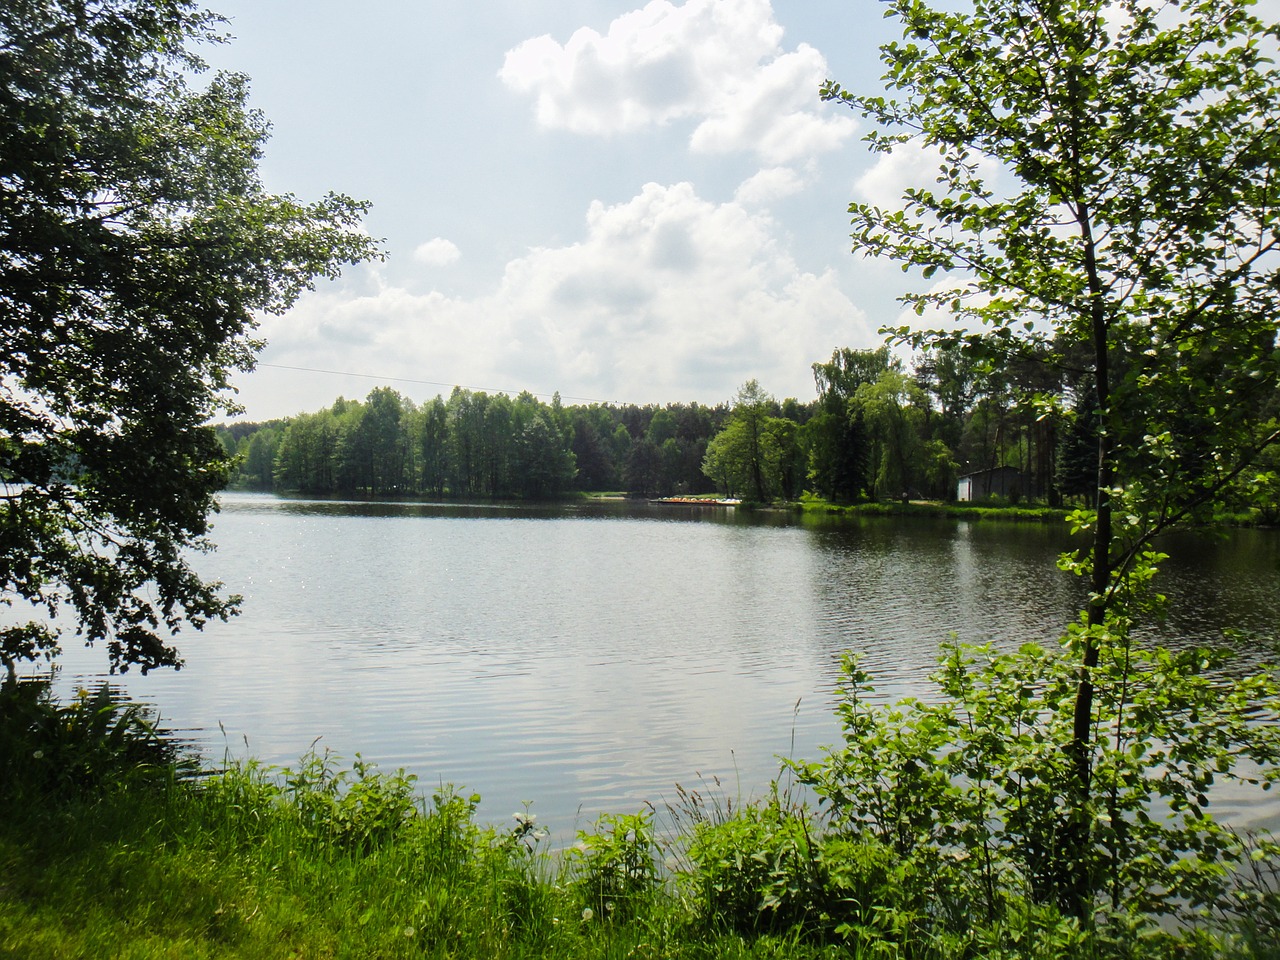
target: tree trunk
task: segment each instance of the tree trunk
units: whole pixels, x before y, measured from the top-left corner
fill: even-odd
[[[1112,436],[1108,329],[1103,288],[1099,277],[1088,209],[1082,204],[1078,212],[1084,245],[1085,266],[1090,290],[1090,324],[1100,425],[1097,448],[1097,497],[1096,520],[1091,550],[1091,596],[1086,616],[1088,628],[1100,627],[1106,622],[1111,574],[1112,523],[1111,510],[1111,490],[1113,485]],[[1065,858],[1070,867],[1063,906],[1076,917],[1085,918],[1090,910],[1095,883],[1091,873],[1092,818],[1089,810],[1092,793],[1092,733],[1095,686],[1091,675],[1099,660],[1099,645],[1091,635],[1085,637],[1080,674],[1074,705],[1072,738],[1069,748],[1073,769],[1073,795],[1070,799],[1067,847],[1076,855]]]

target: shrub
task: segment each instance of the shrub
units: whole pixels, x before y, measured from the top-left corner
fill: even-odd
[[[47,680],[0,684],[0,794],[12,797],[24,796],[49,802],[97,796],[108,790],[128,784],[168,783],[174,775],[193,774],[196,764],[184,755],[182,744],[161,731],[145,707],[120,698],[106,683],[91,691],[81,690],[67,705],[53,699]]]
[[[795,767],[817,794],[833,836],[862,849],[877,843],[896,857],[892,885],[910,901],[929,904],[925,925],[935,932],[957,932],[977,921],[995,926],[1028,909],[1059,904],[1064,875],[1081,870],[1090,879],[1094,910],[1112,914],[1201,916],[1198,911],[1226,901],[1244,850],[1240,839],[1207,812],[1212,784],[1224,780],[1265,785],[1277,778],[1280,732],[1273,721],[1278,687],[1270,672],[1235,678],[1224,672],[1227,656],[1203,649],[1141,651],[1127,644],[1108,645],[1092,677],[1099,692],[1090,759],[1094,786],[1086,802],[1092,827],[1083,839],[1069,829],[1073,767],[1063,744],[1071,741],[1073,693],[1079,670],[1065,655],[1030,644],[1013,655],[951,644],[934,679],[940,695],[936,701],[907,700],[891,707],[875,702],[869,677],[850,659],[839,709],[844,743],[818,762]],[[1274,847],[1258,847],[1262,861],[1275,852]]]
[[[375,764],[365,761],[358,753],[350,771],[339,767],[340,759],[327,750],[322,754],[311,752],[304,757],[298,769],[283,771],[285,795],[299,820],[304,835],[317,842],[352,851],[367,852],[397,837],[405,826],[418,812],[414,785],[417,778],[401,770],[389,775],[378,772]]]
[[[651,897],[658,885],[657,852],[651,809],[629,815],[602,815],[592,831],[579,831],[577,844],[568,851],[567,867],[583,904],[585,918],[631,919]]]
[[[827,879],[818,852],[818,842],[812,832],[808,811],[783,801],[775,788],[766,801],[738,808],[724,817],[694,821],[686,853],[690,866],[681,883],[705,920],[738,932],[775,931],[819,918],[824,912]]]

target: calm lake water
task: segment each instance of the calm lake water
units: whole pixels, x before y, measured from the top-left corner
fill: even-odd
[[[241,617],[180,639],[186,668],[113,679],[132,695],[155,705],[166,725],[188,732],[211,760],[248,754],[274,764],[293,764],[311,746],[413,772],[427,792],[443,782],[482,794],[481,820],[502,822],[527,800],[561,843],[603,811],[626,812],[674,798],[675,783],[741,798],[760,795],[778,772],[778,755],[813,758],[839,735],[831,711],[843,651],[858,651],[886,698],[925,692],[940,641],[950,636],[1011,647],[1028,640],[1053,640],[1079,607],[1081,584],[1056,570],[1052,559],[1070,543],[1061,525],[982,522],[814,519],[724,509],[609,503],[546,509],[320,502],[228,493],[215,527],[219,551],[200,560],[199,567],[245,597]],[[1163,631],[1169,638],[1212,640],[1223,626],[1270,632],[1280,612],[1280,538],[1272,531],[1234,531],[1224,538],[1186,536],[1174,544],[1160,582],[1175,604]],[[64,693],[100,674],[106,657],[68,644],[57,684]]]

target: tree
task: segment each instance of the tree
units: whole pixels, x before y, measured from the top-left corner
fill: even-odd
[[[849,501],[855,500],[874,487],[874,469],[870,464],[872,454],[871,445],[860,410],[854,399],[859,388],[865,384],[874,383],[882,373],[901,368],[886,346],[872,350],[836,349],[829,363],[814,363],[812,367],[819,396],[815,414],[805,425],[804,436],[809,462],[809,478],[815,491],[828,498]]]
[[[920,435],[924,403],[923,391],[906,373],[895,369],[886,369],[872,382],[860,385],[852,401],[859,413],[873,442],[870,453],[873,482],[873,496],[906,497],[919,489],[925,471],[924,452]]]
[[[1063,495],[1083,498],[1088,507],[1096,506],[1097,492],[1097,464],[1098,432],[1096,394],[1091,390],[1084,390],[1067,416],[1067,427],[1059,440],[1056,485]]]
[[[668,409],[658,408],[653,411],[653,415],[645,432],[645,438],[659,447],[668,440],[676,437],[677,427],[676,421]]]
[[[530,418],[517,439],[516,456],[516,482],[519,494],[528,499],[543,499],[562,495],[569,487],[577,471],[574,456],[553,421],[554,413],[545,408],[535,412]]]
[[[821,409],[801,429],[807,455],[809,481],[814,491],[825,498],[840,501],[854,501],[861,497],[871,484],[869,467],[870,443],[860,412],[848,410],[849,404],[841,400],[837,410]]]
[[[594,418],[600,408],[596,406],[592,408],[571,407],[573,438],[571,444],[573,459],[577,464],[577,490],[612,490],[617,484],[618,469],[614,466],[612,450],[600,431],[599,421]]]
[[[919,386],[929,394],[937,408],[939,422],[934,425],[933,434],[954,451],[959,447],[965,422],[971,412],[979,391],[979,385],[982,378],[979,363],[962,349],[953,346],[948,348],[928,349],[917,356],[914,365],[914,375]]]
[[[769,415],[777,403],[755,380],[749,380],[739,389],[732,412],[723,429],[708,443],[702,470],[709,478],[722,485],[730,495],[737,492],[750,501],[767,502],[783,490],[784,460],[790,469],[798,448],[794,423]],[[803,475],[804,471],[791,469],[792,476]]]
[[[952,281],[903,297],[919,311],[938,307],[960,320],[960,331],[897,331],[903,341],[1017,357],[1043,341],[1083,350],[1096,404],[1095,510],[1077,513],[1074,523],[1092,533],[1091,547],[1063,563],[1089,580],[1090,601],[1068,638],[1079,659],[1071,734],[1064,748],[1072,764],[1052,894],[1065,908],[1084,916],[1105,872],[1107,827],[1095,806],[1107,791],[1092,752],[1100,702],[1094,678],[1101,654],[1127,651],[1135,604],[1152,570],[1154,537],[1212,504],[1278,437],[1271,416],[1277,375],[1276,326],[1280,311],[1280,74],[1272,64],[1280,29],[1251,15],[1248,0],[1178,0],[1152,7],[1137,0],[976,0],[970,12],[937,11],[916,0],[893,0],[905,39],[882,47],[890,98],[855,96],[834,83],[824,86],[823,98],[844,102],[879,124],[868,142],[885,153],[913,144],[938,156],[937,185],[906,191],[902,210],[852,204],[855,250],[893,258],[930,280],[938,270],[953,272]],[[1123,695],[1106,689],[1100,699],[1124,705]]]
[[[468,497],[480,494],[478,475],[482,444],[481,439],[484,411],[487,400],[486,394],[473,392],[455,386],[446,405],[449,443],[447,459],[452,471],[449,487],[452,494],[458,497]]]
[[[624,463],[622,479],[629,494],[639,496],[649,496],[657,494],[660,490],[662,475],[662,449],[648,439],[642,438],[631,443]]]
[[[408,438],[402,429],[402,420],[412,409],[412,403],[392,388],[383,386],[372,389],[363,403],[363,414],[349,439],[353,447],[353,452],[362,462],[367,483],[363,485],[372,496],[403,491],[405,483],[405,469],[408,456]]]
[[[438,497],[443,497],[446,488],[449,470],[448,453],[448,410],[442,398],[438,396],[420,409],[417,424],[416,439],[421,467],[421,481],[418,489]]]
[[[772,485],[768,481],[769,467],[774,453],[767,428],[772,398],[762,389],[755,379],[748,381],[741,387],[735,400],[729,429],[740,435],[743,464],[748,477],[745,487],[749,499],[763,502],[769,499]]]
[[[247,80],[221,73],[199,88],[190,84],[204,68],[190,47],[214,39],[219,20],[185,0],[15,0],[0,7],[0,275],[0,584],[4,603],[33,608],[30,622],[0,631],[0,657],[12,677],[17,662],[57,652],[58,630],[40,616],[69,611],[86,643],[105,642],[112,669],[179,664],[167,634],[233,613],[236,601],[199,577],[189,563],[190,550],[205,548],[209,514],[231,464],[206,421],[227,406],[228,376],[253,364],[255,315],[282,312],[318,277],[376,254],[376,245],[358,229],[365,205],[334,194],[313,205],[265,191],[256,172],[268,124],[246,105]]]
[[[255,490],[272,490],[274,476],[273,471],[280,438],[280,432],[272,426],[264,426],[252,434],[245,444],[243,454],[237,454],[241,457],[240,478]]]
[[[831,360],[827,363],[813,363],[812,368],[821,403],[831,406],[834,401],[846,401],[852,398],[862,384],[875,382],[885,371],[900,369],[900,362],[893,358],[888,347],[884,346],[876,349],[861,350],[842,348],[833,351]]]

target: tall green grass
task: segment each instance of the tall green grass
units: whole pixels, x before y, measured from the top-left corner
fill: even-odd
[[[679,790],[673,806],[603,817],[567,850],[554,851],[528,809],[499,826],[476,823],[477,797],[446,788],[424,797],[410,775],[384,772],[358,758],[348,766],[328,753],[311,754],[287,771],[246,759],[197,777],[137,710],[101,691],[66,705],[6,688],[0,701],[0,958],[425,958],[755,958],[1184,957],[1215,956],[1225,942],[1201,931],[1173,937],[1134,921],[1132,935],[1092,938],[1048,909],[1027,907],[988,925],[957,902],[924,899],[927,878],[914,877],[886,847],[824,830],[818,815],[783,787],[745,805],[708,793]],[[64,769],[49,767],[54,743]],[[1256,944],[1251,956],[1275,956]]]

